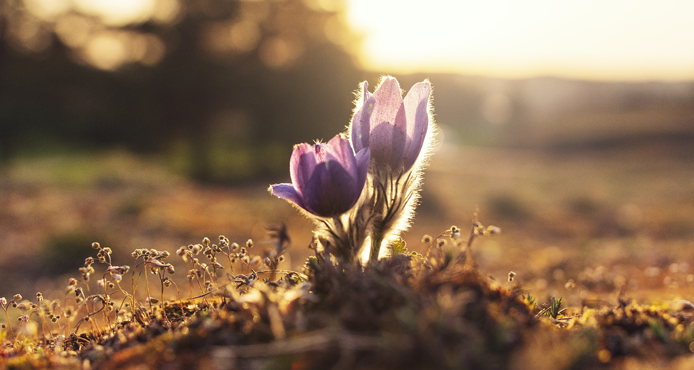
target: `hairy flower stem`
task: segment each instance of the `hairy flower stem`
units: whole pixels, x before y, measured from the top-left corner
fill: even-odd
[[[374,216],[372,222],[370,235],[371,239],[369,258],[370,263],[377,262],[384,240],[391,240],[409,228],[419,190],[418,185],[419,178],[415,173],[398,170],[393,170],[388,167],[374,169],[371,181],[373,192],[371,196],[372,212]]]
[[[380,253],[381,247],[381,245],[383,241],[383,233],[381,232],[377,232],[379,233],[376,233],[372,236],[370,253],[369,256],[369,263],[373,263],[377,261]]]

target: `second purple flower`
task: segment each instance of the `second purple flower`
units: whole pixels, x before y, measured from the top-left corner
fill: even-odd
[[[367,175],[369,165],[370,153],[368,148],[362,149],[355,155],[348,140],[338,134],[327,143],[310,145],[306,143],[295,145],[290,161],[290,173],[292,184],[279,184],[271,185],[270,191],[276,196],[289,201],[311,214],[321,217],[331,217],[338,216],[350,210],[360,197]]]

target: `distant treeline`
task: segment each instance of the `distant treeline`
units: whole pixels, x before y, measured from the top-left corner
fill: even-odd
[[[178,4],[174,14],[163,20],[154,16],[134,24],[109,25],[77,8],[46,16],[18,0],[0,3],[0,164],[25,153],[49,151],[54,147],[103,148],[124,147],[135,152],[169,155],[190,175],[201,180],[232,181],[285,174],[292,144],[330,138],[348,124],[358,83],[367,78],[374,87],[379,74],[358,69],[353,53],[360,40],[345,26],[341,3],[298,1],[193,0],[182,2],[163,0],[159,3]],[[546,78],[511,80],[443,74],[398,76],[404,89],[427,77],[433,82],[437,122],[442,126],[446,141],[477,145],[546,146],[593,142],[633,136],[693,134],[694,126],[694,83],[598,83]]]

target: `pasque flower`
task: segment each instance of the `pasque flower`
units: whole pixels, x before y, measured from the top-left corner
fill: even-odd
[[[348,140],[341,135],[337,135],[325,144],[299,144],[295,146],[290,161],[290,173],[292,184],[279,184],[271,185],[270,190],[273,195],[289,201],[311,214],[324,218],[338,216],[350,210],[360,197],[368,172],[370,156],[370,148],[362,148],[355,154]]]
[[[430,115],[431,84],[427,80],[414,84],[403,100],[399,83],[395,78],[388,76],[382,78],[374,93],[369,93],[367,81],[361,84],[362,91],[350,125],[350,139],[355,150],[370,148],[372,163],[369,180],[371,190],[365,203],[370,205],[363,210],[370,213],[371,225],[369,230],[371,243],[369,261],[376,261],[382,249],[383,241],[392,242],[409,227],[418,201],[424,167],[431,152],[434,133],[433,120]]]
[[[362,84],[363,92],[352,120],[350,131],[351,139],[355,152],[365,148],[370,148],[374,163],[378,166],[387,166],[394,170],[400,170],[407,171],[412,168],[419,156],[425,141],[429,124],[429,100],[431,92],[431,84],[427,81],[419,82],[412,87],[403,100],[398,81],[392,77],[385,77],[372,95],[369,91],[367,81]]]

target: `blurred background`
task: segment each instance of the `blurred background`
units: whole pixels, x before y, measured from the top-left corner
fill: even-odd
[[[279,0],[3,0],[0,7],[0,297],[65,286],[56,276],[76,275],[94,240],[115,249],[115,264],[133,264],[128,254],[137,247],[170,250],[222,234],[237,242],[265,239],[265,225],[287,223],[294,243],[285,267],[298,268],[308,253],[311,225],[286,203],[267,194],[267,184],[288,181],[288,162],[293,143],[329,139],[348,125],[358,83],[367,79],[372,87],[383,73],[397,76],[404,90],[427,77],[433,83],[439,146],[426,175],[422,203],[413,229],[405,237],[410,249],[423,251],[422,234],[436,235],[454,224],[467,230],[476,209],[482,222],[501,226],[502,236],[477,242],[474,252],[481,267],[502,282],[510,269],[532,290],[565,296],[564,283],[571,278],[591,294],[611,294],[626,283],[635,292],[661,291],[665,285],[684,295],[694,292],[689,268],[694,252],[694,111],[694,4],[684,1],[491,1]]]

